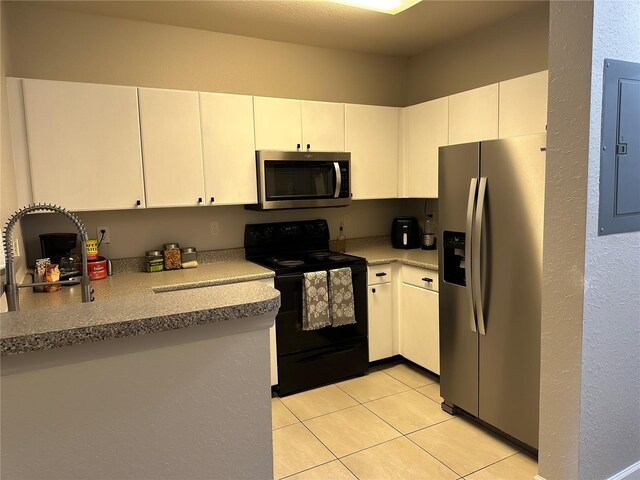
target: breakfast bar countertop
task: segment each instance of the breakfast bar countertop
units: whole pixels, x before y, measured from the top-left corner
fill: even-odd
[[[150,333],[267,314],[277,311],[280,305],[280,293],[267,284],[246,283],[253,280],[271,279],[274,275],[272,271],[242,259],[201,264],[198,268],[153,273],[133,272],[118,273],[103,280],[93,281],[95,303],[81,303],[79,286],[65,287],[60,291],[49,293],[35,293],[29,288],[20,289],[20,312],[2,312],[0,323],[0,355],[2,356],[129,336]]]

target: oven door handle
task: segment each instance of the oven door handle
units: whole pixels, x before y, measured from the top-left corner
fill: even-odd
[[[336,178],[336,186],[334,194],[334,198],[339,198],[342,185],[341,171],[340,168],[339,162],[333,162]]]

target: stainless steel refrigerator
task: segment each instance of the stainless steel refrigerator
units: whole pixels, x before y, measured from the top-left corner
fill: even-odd
[[[443,408],[451,413],[461,409],[536,450],[538,446],[541,294],[544,182],[546,135],[532,135],[502,140],[487,141],[443,147],[439,151],[439,230],[441,245],[439,250],[440,340],[441,364],[440,384]]]

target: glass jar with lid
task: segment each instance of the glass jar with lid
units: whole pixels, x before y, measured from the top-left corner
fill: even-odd
[[[181,253],[180,248],[178,243],[169,243],[164,245],[163,250],[164,262],[164,266],[165,270],[172,270],[181,268]]]
[[[145,262],[145,267],[147,272],[158,272],[164,270],[164,256],[162,251],[158,250],[146,251]]]
[[[196,247],[186,247],[181,249],[181,265],[183,269],[194,268],[198,265]]]

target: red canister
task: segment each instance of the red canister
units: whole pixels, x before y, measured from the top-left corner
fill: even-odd
[[[106,278],[108,274],[107,269],[107,261],[105,257],[101,256],[94,259],[89,259],[87,263],[88,267],[88,273],[90,280],[98,280]]]

